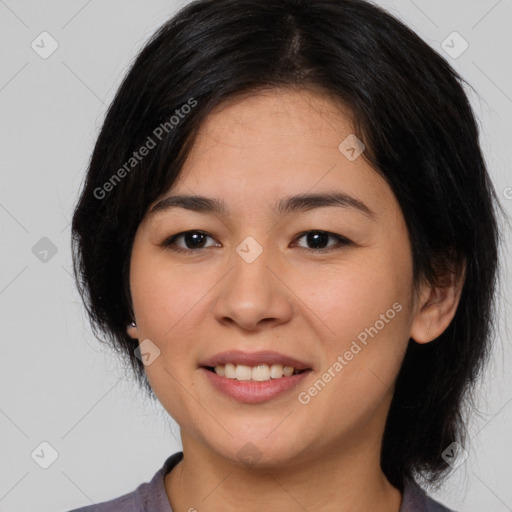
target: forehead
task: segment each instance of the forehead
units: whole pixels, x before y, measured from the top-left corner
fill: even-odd
[[[182,169],[179,178],[172,188],[172,194],[183,194],[221,197],[224,203],[240,210],[268,204],[270,209],[284,196],[321,192],[342,192],[373,205],[370,209],[388,208],[395,200],[391,190],[385,181],[361,155],[357,159],[347,158],[346,148],[356,141],[350,111],[320,92],[284,89],[263,91],[234,98],[221,104],[207,116],[200,127],[194,144]]]
[[[272,89],[244,95],[227,100],[212,111],[206,118],[198,130],[197,143],[198,149],[206,150],[217,144],[223,144],[241,149],[257,148],[263,145],[272,153],[266,152],[275,159],[281,154],[288,155],[291,151],[298,155],[310,152],[313,146],[325,147],[335,145],[353,132],[351,111],[338,102],[336,103],[325,94],[313,90],[291,89]],[[301,146],[297,146],[298,141],[302,142]]]

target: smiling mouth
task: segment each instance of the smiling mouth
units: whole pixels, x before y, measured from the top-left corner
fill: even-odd
[[[303,373],[311,369],[297,369],[291,366],[284,366],[280,364],[260,364],[253,366],[240,364],[228,363],[214,366],[205,366],[204,368],[218,375],[218,376],[240,381],[249,381],[262,382],[289,377]]]

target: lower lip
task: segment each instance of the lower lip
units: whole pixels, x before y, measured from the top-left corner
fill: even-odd
[[[204,368],[201,368],[214,388],[237,401],[250,404],[254,404],[264,402],[273,399],[291,389],[297,387],[310,372],[310,369],[298,374],[262,382],[254,381],[241,381],[220,376],[213,372]]]

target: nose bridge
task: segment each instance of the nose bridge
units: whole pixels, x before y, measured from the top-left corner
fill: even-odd
[[[232,269],[225,281],[215,305],[215,315],[219,321],[230,319],[246,329],[254,328],[262,320],[273,320],[278,323],[287,320],[291,313],[291,307],[285,288],[272,272],[273,251],[258,242],[254,237],[246,237],[235,249],[230,262]]]
[[[259,243],[255,238],[248,236],[237,246],[232,258],[233,270],[229,284],[229,291],[234,297],[238,297],[238,303],[247,305],[260,303],[260,308],[269,298],[272,285],[271,280],[273,277],[269,269],[271,251],[266,240],[264,245]]]

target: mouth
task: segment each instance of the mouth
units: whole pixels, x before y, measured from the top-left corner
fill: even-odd
[[[313,370],[312,366],[296,359],[276,352],[263,352],[249,353],[238,351],[232,351],[218,354],[200,363],[200,368],[203,372],[214,389],[231,398],[243,403],[254,404],[270,400],[298,386],[301,381]]]

